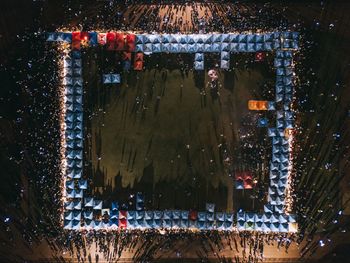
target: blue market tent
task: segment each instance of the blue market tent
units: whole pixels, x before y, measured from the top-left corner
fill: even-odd
[[[94,221],[89,219],[88,219],[84,221],[84,226],[89,229],[93,229],[94,227]]]
[[[246,220],[244,221],[249,222],[251,223],[254,222],[255,218],[255,214],[250,212],[249,213],[245,213],[245,218]]]
[[[259,117],[257,126],[260,127],[267,127],[268,125],[268,119],[266,118],[260,118]]]
[[[237,215],[237,221],[246,221],[246,213],[242,212],[238,212]]]
[[[262,222],[263,222],[263,215],[261,214],[256,214],[255,213],[254,218],[255,223]]]
[[[223,69],[227,69],[225,70],[229,69],[230,65],[229,66],[229,61],[227,60],[221,60],[220,63],[220,68]]]
[[[198,228],[198,221],[196,220],[189,220],[188,223],[188,227],[193,229]]]
[[[92,220],[93,218],[93,212],[88,210],[86,210],[82,213],[85,213],[83,215],[85,219],[89,219]]]
[[[181,219],[186,220],[188,220],[189,216],[189,211],[181,211]]]
[[[161,211],[154,211],[154,219],[161,219],[163,216],[163,212]]]
[[[136,211],[127,211],[127,219],[129,220],[136,219]]]
[[[274,208],[275,206],[275,211],[276,213],[280,213],[280,214],[284,212],[284,205],[280,204],[282,205],[275,205]]]
[[[225,230],[225,226],[223,221],[216,221],[216,229],[221,230]]]
[[[136,211],[136,215],[135,216],[137,220],[140,220],[144,218],[144,216],[145,212],[143,211]]]
[[[154,53],[158,53],[162,51],[162,45],[159,43],[155,43],[157,44],[153,44],[152,47],[152,52]]]
[[[225,220],[225,214],[221,212],[217,212],[216,214],[216,218],[217,222],[220,221],[220,222],[224,222]]]
[[[225,230],[232,230],[233,226],[233,222],[227,221],[225,221],[224,224]]]
[[[278,223],[279,222],[278,215],[279,214],[272,214],[270,220],[271,223]]]
[[[146,227],[144,219],[137,219],[136,222],[136,228],[141,229],[147,228]]]
[[[168,219],[172,219],[172,211],[166,210],[163,212],[163,219],[170,220]]]
[[[153,219],[154,215],[154,212],[152,211],[145,211],[144,217],[146,220],[150,220]]]
[[[138,52],[144,52],[144,44],[137,44],[135,48],[135,51]]]
[[[206,222],[204,221],[198,221],[197,226],[197,228],[201,230],[205,230],[206,228]]]
[[[75,230],[79,230],[80,228],[80,221],[76,220],[73,220],[72,223],[72,229]]]
[[[279,228],[280,224],[279,222],[273,222],[275,223],[271,223],[270,228],[272,232],[279,232]]]
[[[170,52],[175,53],[179,53],[180,51],[180,45],[178,44],[170,44]]]
[[[225,213],[225,221],[228,222],[233,222],[234,216],[234,214],[232,213]]]
[[[206,224],[206,229],[209,230],[213,230],[214,228],[214,221],[207,221]]]
[[[102,208],[102,201],[100,200],[94,200],[94,202],[93,209],[96,210],[101,210]]]
[[[64,229],[72,229],[73,224],[72,220],[65,220],[64,223]]]
[[[153,227],[156,228],[162,228],[162,220],[160,219],[153,219]]]
[[[176,220],[180,219],[181,215],[181,211],[177,210],[173,210],[175,211],[172,211],[172,217],[175,221]]]
[[[236,180],[235,183],[235,188],[238,189],[244,189],[244,184],[243,180]]]
[[[271,221],[272,214],[268,213],[265,212],[263,215],[263,222],[266,223],[268,222],[269,224]]]
[[[214,213],[215,209],[215,204],[211,203],[206,203],[206,211],[212,213]]]
[[[73,220],[75,220],[80,221],[81,219],[81,211],[80,210],[77,210],[73,211]]]
[[[74,180],[67,180],[66,183],[66,188],[69,189],[74,189],[75,187],[75,185]]]
[[[292,214],[290,215],[289,216],[288,222],[289,220],[289,222],[294,223],[296,222],[296,216]]]
[[[82,204],[83,203],[79,200],[80,201],[77,200],[75,201],[73,201],[73,209],[77,210],[81,210]]]
[[[263,226],[263,222],[256,222],[254,226],[254,230],[257,231],[263,231],[263,227],[261,226]]]
[[[102,222],[97,220],[94,220],[94,229],[97,230],[101,229],[102,227]]]
[[[146,219],[148,220],[144,219],[144,224],[145,228],[149,229],[152,228],[153,228],[153,219]]]
[[[271,230],[271,223],[267,222],[264,222],[261,227],[263,232],[270,232]]]
[[[172,222],[172,226],[171,227],[175,229],[176,229],[180,228],[180,224],[181,222],[180,221],[182,220],[178,219],[173,219]]]
[[[119,222],[117,218],[111,218],[109,221],[109,226],[114,227],[118,227],[118,224]]]
[[[136,34],[136,41],[135,39],[136,44],[143,44],[144,42],[144,35],[142,34]]]
[[[237,221],[237,229],[241,231],[244,230],[245,230],[245,221]]]
[[[206,216],[207,221],[211,221],[210,222],[214,221],[214,213],[212,212],[208,212],[207,211]]]
[[[120,83],[121,81],[120,74],[111,74],[111,83],[116,84]]]
[[[79,189],[81,190],[76,190],[75,194],[75,198],[83,198],[83,189]]]
[[[269,137],[273,137],[276,136],[276,128],[268,128],[268,135]]]
[[[119,203],[117,201],[113,201],[111,204],[111,209],[114,210],[119,210]]]
[[[64,213],[64,219],[67,220],[73,220],[73,212],[72,211],[68,211]]]
[[[204,70],[204,62],[202,61],[196,61],[195,60],[194,65],[195,70]]]
[[[180,220],[180,227],[184,229],[187,229],[189,225],[189,221],[187,219],[184,219]]]
[[[127,222],[127,227],[130,229],[135,229],[137,226],[137,221],[134,219],[128,219]]]
[[[279,226],[279,232],[286,233],[289,231],[289,225],[286,223],[280,223]]]
[[[119,217],[119,211],[117,210],[111,210],[110,213],[110,218],[113,218],[118,219]]]
[[[163,227],[166,228],[171,228],[172,226],[172,220],[170,219],[163,219],[162,222]]]
[[[198,221],[206,221],[206,213],[204,212],[198,212]]]
[[[73,210],[74,206],[74,205],[73,201],[69,201],[64,203],[65,209],[66,210]]]
[[[284,223],[288,223],[289,220],[289,216],[285,214],[280,214],[278,218],[279,219],[279,223],[283,224]]]
[[[98,45],[98,41],[97,32],[89,32],[89,45],[92,46],[96,46]]]
[[[144,203],[144,195],[143,197],[142,193],[138,192],[136,194],[136,203]]]
[[[67,198],[75,198],[75,190],[73,189],[68,189],[66,190],[67,196],[66,194]]]

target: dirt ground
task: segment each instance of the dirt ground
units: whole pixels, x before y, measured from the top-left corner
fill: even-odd
[[[93,180],[94,194],[106,200],[120,200],[127,203],[131,194],[139,191],[145,195],[146,207],[150,209],[204,209],[206,202],[213,202],[218,210],[230,211],[242,208],[251,210],[261,207],[257,201],[253,204],[252,190],[235,190],[232,176],[236,170],[261,170],[261,164],[265,162],[265,158],[247,144],[253,144],[262,137],[266,137],[266,129],[255,127],[259,114],[250,112],[247,107],[248,99],[263,99],[261,86],[266,80],[266,74],[258,67],[247,69],[236,68],[230,71],[219,70],[218,90],[212,89],[207,71],[211,67],[215,67],[215,58],[208,57],[207,67],[205,71],[193,71],[186,63],[192,59],[186,56],[177,64],[175,55],[166,55],[159,58],[152,55],[145,58],[145,71],[122,72],[122,83],[118,85],[101,85],[101,76],[87,76],[88,82],[85,99],[89,118],[87,118],[89,149],[87,160],[92,160],[89,167]],[[111,65],[117,60],[109,54],[91,61],[87,58],[85,74],[91,75],[92,71],[116,71]],[[265,149],[261,143],[256,148]],[[105,64],[105,60],[114,62]],[[121,67],[117,62],[116,67]]]

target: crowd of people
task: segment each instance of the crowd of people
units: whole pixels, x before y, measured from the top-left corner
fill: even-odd
[[[173,257],[179,259],[183,258],[185,252],[191,251],[194,257],[198,258],[203,262],[210,262],[213,258],[221,262],[258,262],[264,260],[264,245],[272,245],[277,249],[287,252],[290,245],[295,240],[295,236],[287,234],[281,236],[277,234],[269,235],[256,233],[252,234],[247,232],[237,233],[211,231],[209,232],[190,232],[182,230],[175,230],[169,231],[165,234],[158,233],[153,230],[135,230],[131,232],[126,231],[122,232],[93,232],[73,233],[69,238],[63,241],[58,239],[50,240],[48,242],[53,251],[58,251],[57,255],[66,250],[72,258],[77,257],[80,262],[86,262],[98,261],[99,257],[103,258],[111,262],[115,262],[122,257],[123,253],[131,255],[133,261],[138,262],[151,262],[157,259],[167,257]],[[63,256],[56,256],[56,259],[60,262],[65,262]],[[236,256],[233,257],[227,257],[227,254]]]
[[[144,32],[227,32],[255,30],[282,30],[291,29],[303,32],[303,42],[296,67],[300,88],[296,89],[298,110],[301,116],[297,121],[298,129],[296,139],[295,178],[293,182],[295,204],[294,208],[300,220],[300,235],[277,234],[209,232],[168,231],[164,233],[156,231],[110,232],[92,232],[81,233],[62,231],[60,215],[62,211],[60,164],[60,129],[59,125],[60,111],[58,85],[60,77],[56,67],[61,54],[45,41],[42,29],[32,28],[26,34],[18,35],[14,58],[1,65],[4,84],[8,85],[8,92],[0,98],[8,109],[0,119],[9,127],[2,135],[7,142],[5,159],[9,163],[8,174],[21,174],[22,177],[12,178],[16,185],[9,190],[10,202],[2,203],[1,210],[1,236],[2,250],[7,249],[12,260],[26,262],[26,258],[17,250],[24,247],[27,255],[31,255],[40,244],[49,244],[51,251],[47,254],[59,262],[66,262],[64,251],[81,262],[99,261],[98,255],[93,259],[89,251],[92,247],[110,261],[117,260],[123,253],[131,252],[134,260],[140,262],[149,262],[164,254],[182,258],[181,248],[196,242],[200,243],[195,253],[204,263],[215,257],[219,262],[256,262],[263,259],[264,245],[274,244],[278,248],[282,247],[287,251],[293,241],[307,244],[301,249],[302,254],[314,253],[319,246],[319,239],[314,240],[315,234],[320,234],[324,243],[330,242],[332,232],[347,231],[347,228],[339,225],[342,209],[337,186],[345,172],[337,165],[350,150],[341,143],[346,139],[344,134],[346,113],[340,110],[339,102],[343,84],[340,76],[336,75],[329,80],[328,85],[321,86],[313,59],[319,59],[313,51],[314,39],[321,39],[316,29],[296,22],[289,24],[286,15],[268,5],[192,3],[183,5],[131,4],[130,6],[107,4],[100,18],[103,22],[82,18],[81,28],[93,29],[96,24],[108,28],[133,29]],[[222,252],[226,246],[237,256],[227,259]],[[302,112],[318,113],[315,122],[310,123],[313,117],[303,116]],[[338,110],[340,114],[334,123],[334,112]],[[187,10],[191,10],[189,18],[184,19]],[[330,131],[325,137],[321,129]],[[328,89],[333,82],[337,83],[334,88]],[[107,18],[112,14],[116,14],[113,19]],[[319,94],[323,94],[319,100],[315,99]],[[19,170],[12,169],[19,165]],[[311,36],[310,31],[317,32]],[[327,140],[327,144],[321,143]]]

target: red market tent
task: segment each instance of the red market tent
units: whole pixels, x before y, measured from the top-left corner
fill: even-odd
[[[72,47],[73,51],[74,49],[79,50],[81,46],[81,32],[79,31],[74,31],[76,32],[72,32]]]
[[[122,229],[126,229],[127,227],[127,219],[125,218],[123,219],[119,219],[119,228]]]
[[[116,48],[116,34],[113,32],[108,32],[106,36],[106,42],[107,50],[115,50]]]
[[[127,34],[126,39],[126,50],[130,52],[134,51],[136,46],[136,36],[133,34]]]
[[[193,210],[192,209],[189,213],[189,219],[194,221],[197,220],[198,214],[198,212]]]

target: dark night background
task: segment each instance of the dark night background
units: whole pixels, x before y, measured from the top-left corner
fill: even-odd
[[[16,0],[2,0],[0,4],[0,176],[0,262],[25,262],[13,260],[14,255],[22,255],[25,259],[26,243],[20,240],[34,242],[32,237],[46,232],[54,222],[49,218],[47,204],[55,198],[53,191],[43,189],[43,185],[49,185],[52,181],[38,172],[55,174],[58,170],[58,145],[51,142],[59,139],[57,118],[46,111],[57,113],[58,105],[54,98],[58,94],[54,87],[57,80],[54,67],[44,65],[45,59],[55,59],[56,51],[47,51],[44,58],[42,51],[48,48],[42,33],[56,30],[59,26],[83,24],[98,14],[111,12],[111,8],[105,1],[41,0],[36,1]],[[320,248],[313,253],[313,245],[308,252],[318,262],[346,262],[349,257],[350,233],[349,235],[350,199],[350,73],[350,3],[346,1],[291,1],[269,1],[270,5],[278,10],[292,23],[301,23],[304,49],[299,57],[300,64],[295,68],[300,79],[300,84],[296,91],[299,124],[303,127],[303,133],[298,135],[297,179],[294,183],[296,195],[304,197],[296,201],[296,209],[299,214],[306,214],[301,220],[302,229],[307,239],[315,239],[316,248],[318,238],[333,240],[324,248]],[[47,162],[43,162],[35,153],[44,152]],[[257,1],[240,1],[246,5],[253,5]],[[60,230],[55,227],[49,235],[53,235]],[[108,20],[113,25],[115,17]],[[45,91],[40,90],[41,85],[45,85]]]

